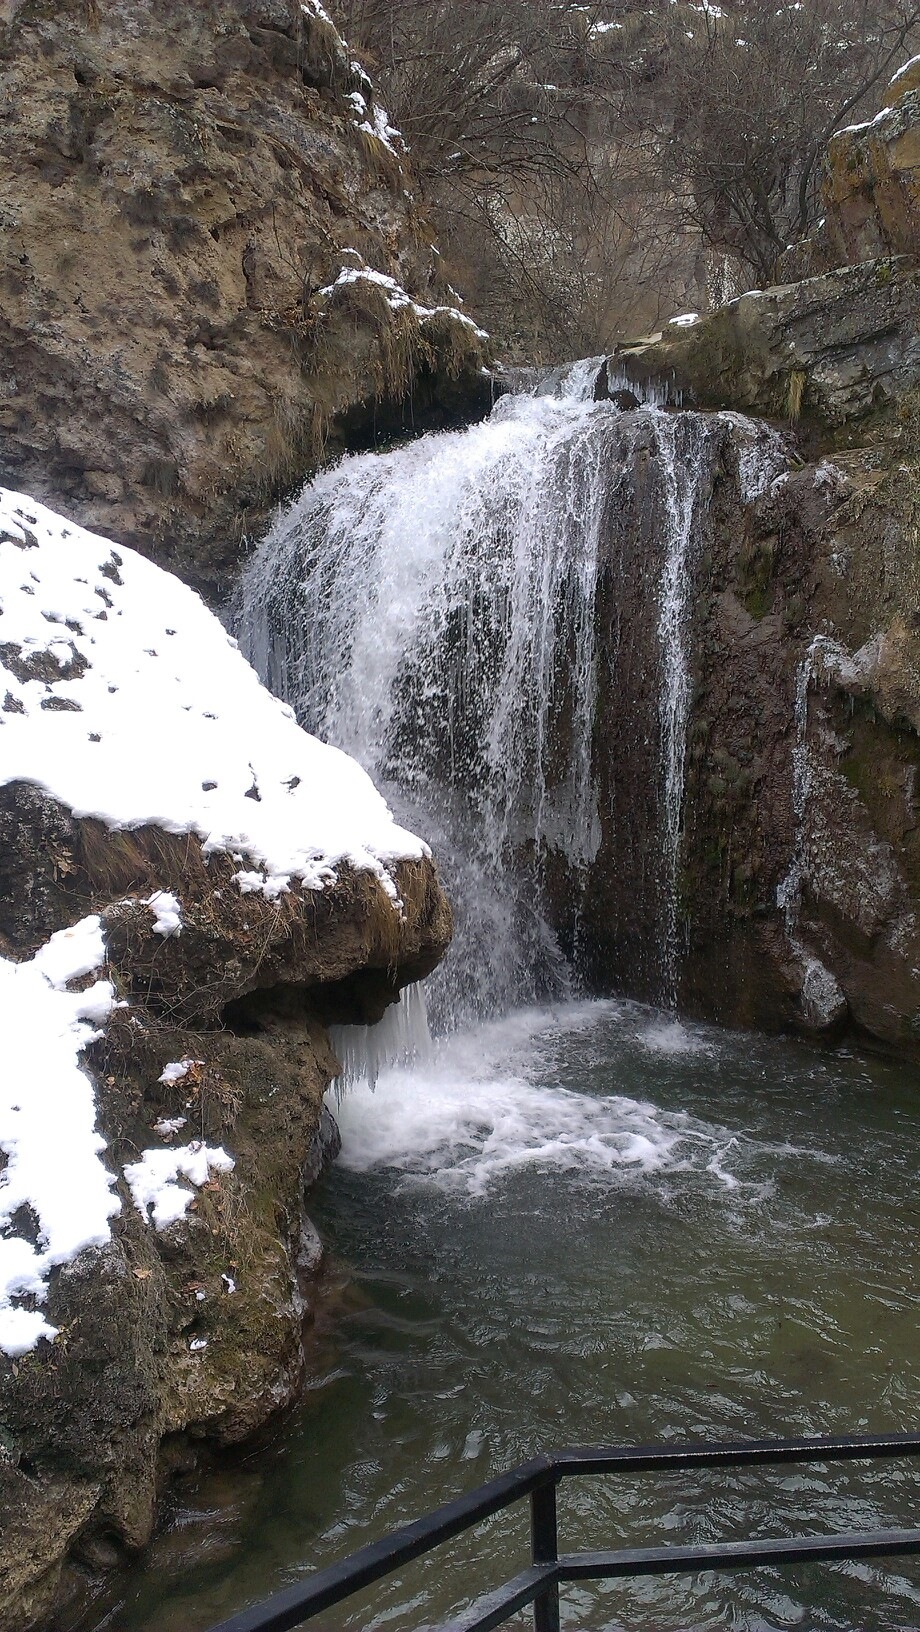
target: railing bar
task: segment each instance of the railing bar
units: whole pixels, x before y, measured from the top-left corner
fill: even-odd
[[[439,1632],[491,1632],[518,1610],[533,1602],[541,1590],[555,1581],[558,1572],[554,1563],[529,1568],[502,1587],[482,1597],[464,1614],[439,1628]]]
[[[920,1454],[920,1433],[878,1436],[838,1436],[742,1442],[714,1446],[705,1442],[671,1446],[608,1447],[602,1446],[571,1447],[551,1453],[549,1458],[560,1477],[623,1471],[663,1471],[691,1467],[723,1467],[817,1461],[858,1460],[864,1458],[908,1456]]]
[[[561,1581],[678,1573],[751,1567],[774,1563],[819,1562],[845,1558],[880,1557],[920,1553],[920,1530],[885,1530],[885,1531],[737,1542],[681,1547],[626,1549],[613,1551],[564,1555],[559,1559],[559,1576]]]
[[[558,1524],[555,1480],[536,1486],[530,1496],[531,1518],[531,1556],[533,1565],[556,1564],[558,1556]],[[560,1632],[560,1614],[558,1576],[554,1570],[553,1579],[535,1596],[533,1612],[533,1632]]]
[[[212,1627],[209,1632],[292,1632],[309,1617],[333,1605],[508,1506],[554,1475],[549,1457],[541,1456],[458,1498],[329,1567]]]
[[[312,1617],[493,1515],[547,1483],[580,1474],[679,1470],[683,1468],[718,1468],[920,1455],[920,1433],[878,1436],[835,1436],[722,1444],[691,1443],[686,1445],[625,1447],[593,1446],[568,1448],[532,1459],[333,1565],[212,1627],[210,1632],[291,1632]],[[613,1557],[605,1553],[583,1557]]]

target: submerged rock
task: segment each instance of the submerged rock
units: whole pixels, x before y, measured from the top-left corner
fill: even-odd
[[[7,1064],[0,1100],[0,1418],[4,1424],[0,1460],[0,1629],[15,1632],[43,1623],[85,1569],[104,1568],[149,1540],[164,1482],[183,1443],[234,1444],[295,1396],[304,1366],[304,1328],[322,1250],[305,1210],[305,1193],[336,1149],[337,1133],[321,1097],[338,1068],[326,1022],[374,1019],[444,953],[451,919],[428,848],[396,826],[369,780],[348,757],[311,740],[265,691],[198,596],[155,567],[12,494],[3,500],[0,714],[0,991]],[[88,1118],[71,1128],[73,1094],[93,1096]],[[47,709],[56,696],[77,708]]]

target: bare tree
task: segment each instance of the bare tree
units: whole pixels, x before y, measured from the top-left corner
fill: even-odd
[[[711,3],[673,8],[665,19],[667,55],[654,108],[656,134],[670,183],[706,244],[735,256],[760,283],[768,282],[781,250],[807,233],[818,214],[820,165],[829,137],[857,111],[875,112],[880,90],[909,49],[920,44],[920,6],[909,0],[724,0],[724,7]]]
[[[553,358],[601,349],[631,325],[651,323],[677,301],[704,302],[712,264],[742,286],[770,281],[778,253],[810,229],[817,213],[820,164],[829,136],[852,116],[876,109],[880,89],[909,51],[920,48],[920,0],[594,0],[338,0],[342,24],[370,67],[409,146],[429,204],[435,212],[451,271],[510,350]]]

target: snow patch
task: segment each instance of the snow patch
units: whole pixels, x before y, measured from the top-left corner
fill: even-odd
[[[444,305],[429,307],[415,301],[397,281],[388,275],[366,267],[358,268],[347,266],[342,268],[334,282],[319,291],[321,295],[328,297],[337,289],[361,281],[373,284],[382,289],[392,310],[397,311],[409,308],[422,321],[438,315],[446,315],[467,326],[481,339],[489,339],[488,333],[482,329],[467,315],[452,306]]]
[[[85,1247],[105,1244],[110,1238],[109,1219],[120,1211],[120,1202],[111,1190],[114,1180],[100,1160],[106,1143],[96,1131],[96,1104],[91,1080],[77,1062],[83,1049],[100,1035],[97,1029],[115,1006],[114,988],[109,981],[96,981],[87,991],[70,992],[67,983],[93,973],[106,959],[100,919],[94,915],[52,936],[33,958],[19,963],[0,958],[0,1033],[3,1037],[4,1066],[0,1088],[0,1148],[7,1158],[0,1180],[0,1350],[12,1358],[30,1351],[41,1337],[52,1338],[57,1334],[38,1309],[21,1306],[24,1297],[41,1305],[46,1299],[51,1268],[71,1262]]]
[[[170,1149],[148,1149],[138,1162],[125,1166],[124,1173],[137,1209],[148,1222],[152,1221],[157,1230],[162,1230],[186,1216],[188,1207],[193,1198],[193,1191],[177,1183],[180,1175],[198,1187],[208,1182],[211,1168],[219,1173],[233,1170],[234,1161],[222,1147],[209,1147],[196,1140],[187,1146]]]
[[[895,87],[913,71],[920,63],[920,54],[917,54],[904,63],[894,75],[889,82],[888,89],[890,90]]]
[[[167,1063],[158,1080],[161,1084],[170,1085],[183,1079],[192,1067],[203,1065],[203,1061],[185,1058],[180,1061]]]
[[[372,872],[395,900],[392,863],[429,854],[424,843],[397,826],[369,777],[349,756],[300,730],[290,708],[270,696],[217,619],[193,591],[143,557],[66,521],[24,495],[0,489],[0,694],[8,693],[6,710],[0,707],[0,783],[24,780],[45,790],[79,817],[92,816],[123,830],[153,823],[172,833],[197,833],[206,854],[227,852],[245,868],[240,881],[272,898],[298,880],[308,889],[324,889],[342,862]],[[166,892],[159,892],[158,933],[172,933]]]
[[[161,1118],[154,1125],[154,1132],[164,1138],[171,1138],[187,1124],[187,1118],[181,1116],[172,1118]]]
[[[166,938],[180,934],[182,925],[181,904],[173,893],[159,890],[145,900],[145,904],[149,906],[155,918],[154,933]]]

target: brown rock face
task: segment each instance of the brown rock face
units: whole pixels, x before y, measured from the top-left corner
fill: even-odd
[[[836,135],[830,142],[823,186],[825,213],[823,234],[831,264],[855,263],[886,255],[920,255],[920,67],[915,61],[894,81],[884,107],[874,120]]]
[[[238,891],[230,856],[203,857],[198,840],[152,827],[113,833],[97,821],[80,820],[33,787],[20,783],[0,789],[0,946],[6,956],[25,957],[52,932],[95,910],[102,914],[110,978],[125,1002],[83,1058],[93,1074],[108,1171],[118,1175],[144,1151],[200,1139],[231,1152],[235,1166],[198,1189],[186,1218],[160,1232],[141,1217],[123,1177],[117,1183],[122,1206],[107,1247],[89,1249],[53,1275],[46,1311],[60,1335],[13,1362],[0,1355],[0,1629],[10,1632],[46,1625],[56,1602],[79,1587],[80,1571],[111,1564],[148,1540],[169,1472],[196,1441],[227,1445],[244,1438],[294,1397],[302,1376],[316,1262],[315,1235],[305,1213],[305,1192],[334,1146],[335,1131],[321,1098],[337,1068],[325,1022],[376,1020],[403,983],[430,970],[450,940],[450,913],[431,861],[405,862],[396,869],[400,911],[372,875],[341,869],[336,884],[320,892],[296,888],[274,901]],[[166,940],[157,935],[145,897],[158,887],[172,890],[183,902],[183,932]],[[159,1080],[170,1062],[187,1062],[175,1081]]]
[[[378,287],[350,285],[323,296],[345,265],[389,273],[425,310],[444,307],[428,225],[415,206],[401,162],[384,142],[358,127],[372,116],[373,90],[328,20],[291,0],[115,0],[100,6],[80,0],[16,0],[0,9],[3,133],[0,145],[0,479],[130,543],[218,598],[245,535],[256,532],[269,507],[314,464],[344,415],[357,436],[375,423],[396,423],[409,394],[417,417],[480,401],[482,345],[474,330],[441,309],[426,317],[407,305],[396,311]],[[355,95],[372,109],[364,120],[356,110]]]
[[[710,535],[696,577],[692,631],[694,691],[688,746],[682,900],[687,940],[681,998],[693,1012],[737,1023],[833,1031],[847,1025],[904,1055],[916,1055],[920,1038],[920,872],[916,781],[920,750],[920,674],[916,621],[918,590],[915,537],[918,454],[916,425],[911,420],[890,439],[796,469],[747,507],[740,506],[727,455],[715,482]]]
[[[853,422],[896,417],[901,401],[920,386],[920,274],[912,260],[904,257],[842,267],[800,281],[746,294],[694,324],[622,346],[607,363],[607,381],[598,387],[599,396],[627,387],[644,389],[650,381],[663,386],[673,402],[705,408],[731,407],[827,435]]]
[[[693,675],[681,851],[681,912],[685,942],[680,999],[695,1013],[734,1023],[834,1031],[850,1021],[864,1037],[915,1056],[920,1038],[920,853],[916,778],[920,759],[920,673],[918,539],[920,343],[920,62],[897,76],[879,116],[832,139],[825,173],[826,222],[820,235],[785,258],[781,276],[804,278],[746,295],[697,323],[619,349],[597,382],[598,396],[656,385],[672,401],[759,414],[795,433],[796,467],[745,503],[736,438],[724,424],[692,586],[689,649]]]
[[[732,414],[624,412],[611,443],[596,609],[600,662],[593,733],[599,836],[596,854],[582,873],[552,855],[545,873],[552,922],[592,988],[676,1005],[698,1017],[735,1025],[836,1035],[846,1030],[909,1058],[920,1054],[920,633],[920,566],[917,549],[920,437],[915,412],[905,403],[903,421],[865,446],[802,462],[794,441]],[[666,765],[669,658],[660,638],[666,562],[674,525],[668,482],[676,469],[693,488],[693,522],[683,557],[681,637],[688,673],[680,827],[673,873],[669,869]]]

